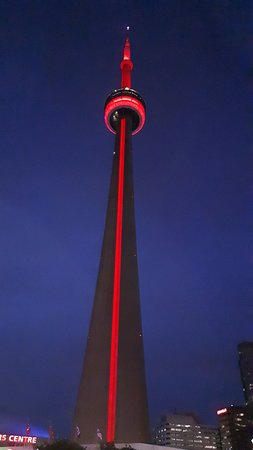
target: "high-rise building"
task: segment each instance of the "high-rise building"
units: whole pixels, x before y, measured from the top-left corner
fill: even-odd
[[[144,355],[139,290],[137,258],[132,161],[132,137],[142,129],[145,121],[145,104],[139,93],[131,88],[131,73],[133,66],[131,59],[129,38],[126,37],[123,58],[120,65],[121,71],[121,87],[110,94],[105,103],[104,116],[106,126],[115,136],[115,143],[108,203],[100,263],[83,367],[74,418],[74,425],[78,431],[81,443],[93,443],[102,435],[105,442],[149,442],[148,410],[144,363]]]
[[[253,342],[243,342],[238,345],[239,360],[239,364],[244,394],[246,405],[253,407]]]
[[[218,419],[219,417],[220,434],[221,438],[222,450],[253,450],[253,434],[252,421],[248,414],[248,408],[245,406],[231,406],[229,407],[223,408],[217,411]]]
[[[218,430],[215,428],[200,424],[198,418],[192,413],[183,414],[177,413],[161,416],[160,423],[155,427],[153,439],[155,444],[159,445],[192,450],[196,450],[213,449],[217,450],[221,448],[220,443],[220,438]]]

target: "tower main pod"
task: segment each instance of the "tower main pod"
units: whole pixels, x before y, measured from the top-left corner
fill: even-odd
[[[75,413],[74,424],[80,429],[80,443],[93,443],[97,442],[96,429],[101,430],[104,441],[122,443],[149,442],[148,410],[140,304],[137,259],[132,162],[132,135],[141,130],[145,121],[145,104],[140,95],[131,88],[131,73],[133,66],[130,54],[130,43],[127,37],[125,44],[123,58],[121,65],[121,88],[114,91],[106,100],[104,114],[106,126],[115,134],[115,144],[111,179],[106,219],[100,263],[85,356]]]

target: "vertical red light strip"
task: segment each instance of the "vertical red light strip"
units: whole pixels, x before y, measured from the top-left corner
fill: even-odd
[[[108,411],[107,434],[107,442],[113,442],[115,438],[116,410],[117,386],[118,353],[119,329],[120,294],[121,261],[122,247],[122,233],[123,211],[124,181],[125,146],[126,126],[126,118],[121,119],[120,137],[119,160],[118,185],[117,213],[116,226],[115,260],[114,267],[114,286],[113,293],[112,316],[111,346],[110,355],[109,389],[108,396]]]
[[[131,70],[132,70],[130,65],[125,63],[123,66],[122,70],[121,87],[123,88],[127,87],[130,88],[131,86]]]
[[[121,62],[120,66],[122,74],[121,77],[121,87],[124,88],[131,88],[131,72],[133,68],[133,64],[131,60],[130,43],[129,39],[127,36],[125,43],[123,56],[123,60]]]

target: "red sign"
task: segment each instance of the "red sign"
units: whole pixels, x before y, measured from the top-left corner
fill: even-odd
[[[30,436],[14,435],[0,434],[0,442],[13,443],[32,444],[36,444],[37,442],[37,437],[35,436]]]

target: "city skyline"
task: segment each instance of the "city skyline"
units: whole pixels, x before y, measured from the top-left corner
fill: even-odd
[[[170,408],[196,411],[206,423],[214,423],[217,409],[232,402],[239,404],[243,402],[235,348],[239,342],[252,339],[250,223],[249,201],[252,190],[250,161],[252,97],[250,82],[250,3],[209,1],[127,2],[123,9],[113,1],[101,2],[100,11],[92,2],[21,2],[2,2],[0,6],[3,20],[0,32],[5,66],[0,76],[3,93],[3,111],[1,147],[1,271],[4,320],[0,332],[5,364],[0,379],[3,390],[0,411],[4,416],[29,418],[45,429],[50,421],[61,434],[70,426],[79,379],[84,342],[87,332],[100,251],[112,153],[111,138],[103,123],[102,101],[117,82],[120,71],[112,71],[121,56],[125,25],[130,24],[134,60],[139,61],[134,74],[135,84],[149,105],[144,134],[136,137],[134,157],[137,235],[145,353],[151,421]]]

